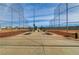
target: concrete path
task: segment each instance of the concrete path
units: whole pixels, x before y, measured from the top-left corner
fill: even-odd
[[[52,35],[48,35],[44,33],[46,32],[39,32],[35,31],[37,32],[28,32],[18,35],[10,37],[2,38],[0,38],[0,54],[9,55],[18,55],[16,54],[21,55],[51,55],[49,54],[54,55],[55,55],[59,54],[57,55],[62,54],[79,54],[79,40],[78,42],[79,39],[75,39],[68,37],[70,38],[66,38],[62,36],[60,36],[58,35],[53,33]]]

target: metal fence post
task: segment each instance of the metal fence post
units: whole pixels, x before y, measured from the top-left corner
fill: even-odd
[[[11,6],[10,10],[11,8],[11,26],[13,29],[13,8]]]
[[[68,33],[68,3],[66,3],[66,29]]]

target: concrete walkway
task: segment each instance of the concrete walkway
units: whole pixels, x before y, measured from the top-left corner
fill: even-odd
[[[62,54],[79,54],[79,43],[78,39],[74,39],[69,37],[70,38],[66,38],[53,33],[52,35],[48,35],[44,33],[46,32],[28,32],[15,36],[3,38],[0,38],[0,54],[9,55],[7,54],[14,55],[18,55],[16,54],[23,55],[25,54],[30,55],[48,55],[53,54],[51,55],[55,54],[53,55]]]

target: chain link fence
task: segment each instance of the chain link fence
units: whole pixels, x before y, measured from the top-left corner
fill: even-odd
[[[79,29],[79,4],[75,3],[68,3],[70,4],[66,3],[61,3],[59,4],[58,4],[56,8],[54,10],[54,19],[52,20],[53,24],[52,25],[54,29],[62,29],[69,30],[73,30],[76,29],[74,30]]]

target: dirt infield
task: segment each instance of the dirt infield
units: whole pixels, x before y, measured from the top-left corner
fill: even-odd
[[[72,37],[76,39],[79,38],[78,35],[79,30],[67,30],[69,31],[65,30],[47,30],[47,32],[50,32],[55,33],[61,35],[65,37]]]
[[[23,29],[21,30],[22,29],[18,30],[13,29],[15,30],[1,30],[0,33],[0,38],[5,37],[7,37],[17,35],[25,32],[29,30],[24,30]]]

